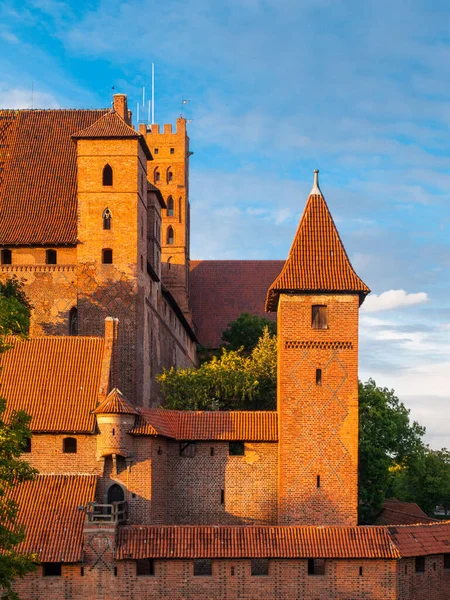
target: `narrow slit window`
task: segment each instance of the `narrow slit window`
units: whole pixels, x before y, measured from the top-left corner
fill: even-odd
[[[174,200],[172,196],[169,196],[167,202],[167,216],[174,216]]]
[[[223,488],[221,491],[221,503],[222,505],[225,504],[225,491]]]
[[[362,576],[363,574],[363,568],[361,565],[359,568],[359,575]]]
[[[29,437],[28,436],[25,440],[24,446],[23,449],[23,453],[31,453],[32,447],[31,438]]]
[[[316,369],[316,385],[320,386],[321,384],[322,386],[322,369],[318,368],[320,369]]]
[[[322,487],[321,486],[321,482],[320,475],[317,475],[316,482],[317,489],[318,488]]]
[[[174,243],[174,232],[172,227],[170,225],[167,230],[167,234],[166,243],[169,245],[173,245]]]
[[[50,249],[46,250],[46,264],[51,265],[56,265],[57,263],[57,251],[53,249]]]
[[[112,249],[103,249],[102,252],[102,263],[105,264],[112,264],[113,262],[113,253]]]
[[[317,329],[328,329],[327,305],[312,305],[312,328]]]
[[[72,307],[69,313],[69,335],[74,336],[78,335],[78,312],[76,307]]]
[[[68,453],[72,454],[77,453],[77,442],[76,438],[70,437],[68,437],[63,439],[63,453]]]
[[[103,180],[103,186],[112,186],[113,184],[113,172],[112,167],[108,164],[106,164],[103,169],[102,182]]]
[[[1,254],[1,264],[6,265],[11,265],[12,263],[12,253],[10,249],[2,249]]]
[[[103,229],[106,230],[111,230],[112,214],[109,208],[105,208],[105,209],[102,216],[103,222]]]

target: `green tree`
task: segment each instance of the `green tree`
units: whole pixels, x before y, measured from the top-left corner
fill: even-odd
[[[393,390],[377,387],[375,380],[370,379],[365,383],[359,383],[359,517],[361,523],[371,523],[380,511],[389,489],[391,476],[390,470],[394,465],[403,464],[405,469],[424,454],[425,448],[421,438],[426,430],[416,422],[411,422],[409,416],[410,412],[396,396]]]
[[[433,450],[427,447],[424,453],[420,455],[406,467],[400,466],[393,471],[392,486],[393,495],[400,500],[408,502],[416,502],[429,516],[433,516],[436,505],[442,505],[447,513],[450,506],[450,453],[447,449]]]
[[[6,400],[0,397],[0,588],[3,599],[14,600],[19,596],[11,589],[14,579],[21,577],[35,568],[35,557],[17,552],[16,546],[25,539],[25,532],[22,526],[17,523],[18,505],[10,498],[10,493],[14,486],[22,482],[33,478],[35,470],[20,458],[31,432],[29,426],[31,418],[22,411],[15,412],[5,420]],[[10,345],[5,342],[5,336],[12,335],[27,336],[29,327],[31,307],[25,296],[22,284],[15,278],[0,284],[0,353],[7,351]]]
[[[276,323],[269,320],[263,317],[247,313],[243,313],[234,321],[229,323],[226,330],[222,334],[222,339],[227,350],[236,350],[243,349],[244,354],[250,354],[255,347],[266,328],[270,336],[276,335]]]
[[[270,410],[275,408],[276,400],[276,338],[270,335],[266,329],[255,347],[247,357],[242,349],[236,350],[223,349],[220,357],[215,356],[208,362],[204,362],[199,368],[175,369],[166,370],[157,377],[166,400],[165,407],[170,409],[187,410]]]

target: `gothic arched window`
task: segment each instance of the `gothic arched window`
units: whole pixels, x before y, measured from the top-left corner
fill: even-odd
[[[105,208],[105,209],[102,216],[103,222],[103,229],[106,230],[110,230],[111,226],[112,214],[109,208]]]
[[[73,336],[78,335],[78,312],[76,307],[72,307],[69,313],[69,335]]]
[[[168,167],[166,175],[167,183],[168,183],[172,182],[173,178],[173,173],[171,169],[171,167]]]
[[[103,169],[103,175],[102,180],[103,178],[103,186],[112,186],[113,184],[113,172],[112,167],[108,164],[106,164]]]
[[[169,196],[167,202],[167,216],[174,216],[174,200],[172,196]]]
[[[156,183],[160,182],[160,173],[159,168],[155,168],[154,173],[154,182]]]
[[[167,230],[166,243],[169,245],[173,245],[174,243],[174,231],[172,227],[170,225]]]

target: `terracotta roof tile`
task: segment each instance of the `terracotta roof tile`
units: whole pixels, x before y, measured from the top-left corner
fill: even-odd
[[[214,260],[196,261],[192,260],[190,264],[190,296],[194,323],[198,329],[197,336],[202,345],[209,348],[217,348],[222,344],[221,335],[231,321],[235,320],[244,312],[257,315],[275,321],[277,316],[264,311],[264,304],[268,288],[279,274],[284,265],[284,261],[272,260]]]
[[[37,475],[35,479],[18,485],[12,491],[9,496],[19,504],[18,522],[26,526],[26,540],[17,546],[17,551],[36,553],[41,562],[64,562],[71,563],[81,561],[82,557],[84,512],[79,510],[79,506],[84,506],[95,499],[96,481],[96,475]]]
[[[409,557],[434,554],[450,553],[450,521],[412,525],[400,525],[387,528],[396,546],[403,557]]]
[[[138,139],[141,136],[121,118],[116,111],[112,110],[103,115],[96,121],[87,127],[73,134],[71,138],[78,139],[109,138],[113,139],[120,138],[134,138]]]
[[[383,509],[376,519],[376,525],[393,525],[397,524],[402,525],[423,523],[436,522],[438,520],[428,517],[416,503],[401,502],[397,500],[386,500],[383,505]]]
[[[266,305],[266,311],[277,311],[279,293],[284,292],[309,292],[313,291],[358,292],[362,299],[371,291],[357,275],[350,262],[324,198],[321,194],[310,194],[286,262],[280,274],[271,285],[267,294]]]
[[[104,340],[100,338],[75,336],[71,337],[55,337],[49,336],[25,341],[15,340],[13,348],[0,356],[0,383],[2,396],[7,400],[6,419],[15,410],[23,409],[32,416],[31,428],[35,432],[56,431],[93,432],[95,425],[95,418],[92,412],[97,405],[100,388],[100,381],[104,347]]]
[[[395,559],[401,557],[390,538],[386,528],[378,527],[310,527],[252,526],[244,527],[218,526],[126,526],[120,528],[116,553],[117,559],[162,558],[253,558],[257,557],[272,558],[384,558]]]
[[[178,411],[159,409],[140,409],[141,416],[132,432],[137,435],[159,435],[180,440],[228,440],[251,441],[278,441],[277,418],[277,411],[232,411],[228,412],[222,411]]]
[[[106,112],[102,110],[44,110],[0,111],[0,245],[16,245],[35,244],[44,245],[75,244],[77,240],[76,154],[76,146],[70,138],[73,133],[94,123]]]
[[[95,414],[138,414],[138,412],[116,387],[114,388],[100,405],[96,409],[92,411]]]

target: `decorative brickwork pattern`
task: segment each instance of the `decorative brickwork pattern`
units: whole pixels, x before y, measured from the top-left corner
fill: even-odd
[[[352,342],[328,341],[312,341],[290,340],[285,340],[285,349],[311,349],[334,350],[350,350],[354,348]]]

